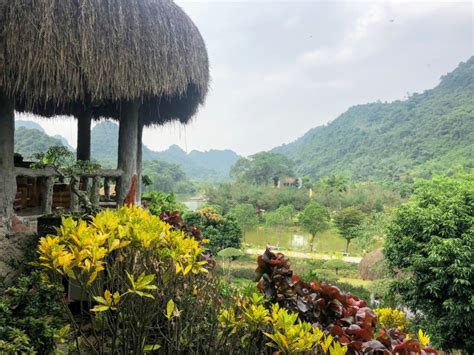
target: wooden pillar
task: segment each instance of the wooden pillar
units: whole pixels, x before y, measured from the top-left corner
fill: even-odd
[[[53,194],[55,177],[53,176],[48,176],[45,180],[45,182],[43,188],[42,209],[42,213],[45,214],[52,214]]]
[[[86,161],[91,159],[91,114],[86,111],[77,115],[76,117],[78,121],[77,142],[77,151],[76,156],[78,160]]]
[[[139,104],[136,102],[127,102],[122,104],[122,109],[119,128],[118,157],[118,168],[122,170],[123,172],[122,176],[118,179],[116,187],[117,189],[117,205],[120,206],[124,204],[124,201],[130,191],[133,177],[137,178],[137,148],[138,126],[138,122]],[[134,197],[136,203],[136,193]]]
[[[141,118],[139,118],[137,140],[137,184],[138,188],[137,193],[137,205],[141,207],[141,196],[143,188],[142,181],[142,148],[143,124]]]
[[[14,117],[14,100],[3,93],[0,87],[0,230],[8,233],[10,225],[10,220],[13,213],[13,205],[16,192],[16,177],[14,173],[14,130],[15,126]]]

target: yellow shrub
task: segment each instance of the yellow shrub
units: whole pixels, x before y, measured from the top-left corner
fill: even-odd
[[[90,285],[104,268],[105,260],[110,253],[131,246],[139,250],[153,249],[161,255],[171,257],[175,264],[176,272],[185,275],[191,272],[195,274],[208,271],[203,266],[207,263],[199,259],[202,249],[198,241],[188,237],[181,231],[173,230],[172,227],[147,211],[137,207],[123,207],[116,211],[105,210],[97,214],[89,224],[84,221],[76,221],[71,218],[64,218],[56,236],[48,236],[40,239],[38,250],[39,254],[40,265],[77,280],[80,275],[87,275]]]
[[[397,309],[387,308],[378,308],[374,310],[374,311],[378,318],[379,324],[386,329],[390,329],[395,328],[400,330],[404,332],[406,331],[409,324],[403,311]]]

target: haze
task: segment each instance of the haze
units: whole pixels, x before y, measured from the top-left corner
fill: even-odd
[[[405,98],[408,94],[434,87],[438,83],[440,76],[454,69],[459,62],[467,60],[473,53],[473,2],[457,2],[393,1],[389,2],[295,1],[208,1],[177,1],[195,22],[205,39],[210,56],[212,81],[208,99],[192,122],[186,127],[175,124],[157,128],[147,128],[143,142],[153,150],[162,150],[175,143],[187,150],[231,149],[242,155],[248,155],[293,141],[310,129],[333,120],[351,106],[376,101],[391,101]],[[53,120],[36,119],[50,135],[61,134],[75,147],[76,125],[75,120],[62,118]],[[23,119],[32,118],[18,115]]]

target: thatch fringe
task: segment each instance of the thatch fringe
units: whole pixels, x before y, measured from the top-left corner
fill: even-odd
[[[119,118],[120,102],[138,100],[143,103],[142,109],[145,123],[149,124],[176,119],[187,121],[203,102],[207,92],[209,80],[209,67],[207,53],[204,42],[198,30],[186,14],[174,2],[166,0],[0,0],[0,54],[0,86],[8,94],[17,97],[17,109],[47,116],[58,114],[71,114],[86,109],[91,110],[94,116]]]

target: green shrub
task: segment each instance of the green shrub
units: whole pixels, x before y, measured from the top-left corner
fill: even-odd
[[[207,247],[211,252],[216,253],[223,249],[231,247],[239,249],[242,237],[242,230],[234,219],[230,216],[224,217],[211,208],[203,208],[194,212],[190,212],[185,214],[184,218],[187,225],[191,225],[200,228],[205,238],[210,241]]]
[[[48,285],[42,280],[40,272],[36,270],[19,276],[14,284],[0,288],[0,352],[7,353],[15,353],[12,349],[17,348],[16,353],[30,353],[28,349],[40,353],[50,353],[56,348],[55,333],[60,329],[64,322],[61,306],[57,293],[58,289]]]
[[[200,234],[191,228],[185,228],[179,215],[173,214],[164,215],[171,221],[179,224],[170,224],[142,209],[135,207],[123,207],[117,211],[105,210],[93,217],[90,223],[65,219],[56,234],[41,239],[38,248],[40,256],[40,266],[47,272],[51,282],[60,282],[63,277],[78,286],[86,302],[80,310],[80,317],[74,317],[69,313],[73,330],[72,336],[77,342],[77,350],[84,353],[140,354],[151,349],[159,349],[164,353],[208,353],[216,351],[216,343],[213,334],[217,326],[217,313],[223,302],[219,286],[219,280],[213,277],[214,260],[203,253],[203,241],[193,236]]]

